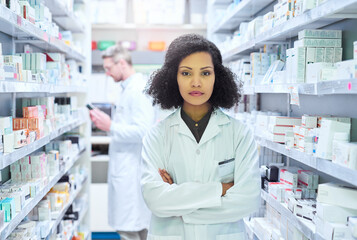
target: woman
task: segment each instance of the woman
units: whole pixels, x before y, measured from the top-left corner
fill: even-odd
[[[259,206],[260,184],[257,149],[252,135],[248,128],[238,121],[224,114],[219,108],[229,108],[238,102],[240,96],[232,72],[223,66],[221,54],[215,45],[201,36],[192,34],[182,36],[174,40],[169,46],[163,67],[152,75],[149,87],[146,91],[154,98],[154,104],[159,104],[164,109],[177,108],[175,112],[162,121],[144,138],[142,154],[143,160],[142,190],[145,201],[153,213],[148,238],[150,240],[170,240],[191,239],[214,240],[218,239],[230,240],[245,239],[244,225],[242,218],[256,211]]]

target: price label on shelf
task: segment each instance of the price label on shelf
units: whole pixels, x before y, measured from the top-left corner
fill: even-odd
[[[22,17],[18,15],[17,16],[17,24],[18,26],[22,26]]]
[[[299,96],[298,89],[297,87],[292,86],[288,88],[290,91],[290,97],[291,95],[290,104],[291,104],[295,105],[300,106]]]

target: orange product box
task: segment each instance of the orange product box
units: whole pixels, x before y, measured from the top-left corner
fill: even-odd
[[[30,130],[37,130],[37,129],[43,132],[43,125],[44,119],[42,118],[28,118],[28,126]]]
[[[148,49],[154,51],[164,51],[165,49],[165,45],[166,45],[164,41],[149,41],[149,44]]]
[[[28,128],[28,119],[26,118],[13,118],[13,130],[29,129]]]
[[[23,117],[26,118],[38,118],[38,107],[34,106],[35,107],[24,107],[23,110]]]

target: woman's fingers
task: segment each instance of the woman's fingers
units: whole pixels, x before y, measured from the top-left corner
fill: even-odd
[[[172,178],[171,177],[168,172],[164,169],[160,169],[159,167],[159,173],[162,178],[164,182],[171,184],[169,185],[173,184]]]

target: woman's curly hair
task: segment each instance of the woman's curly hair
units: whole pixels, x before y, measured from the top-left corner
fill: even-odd
[[[186,57],[197,52],[206,52],[211,55],[214,67],[215,77],[214,89],[212,95],[209,100],[210,104],[215,108],[219,107],[226,108],[230,108],[239,102],[241,96],[240,89],[241,84],[237,87],[236,76],[228,68],[223,66],[221,53],[217,47],[211,42],[199,35],[195,34],[186,34],[175,39],[170,45],[166,54],[164,65],[152,74],[146,88],[146,93],[152,96],[154,105],[159,104],[162,109],[166,109],[177,108],[183,105],[183,99],[179,91],[177,76],[178,68],[181,61]]]

